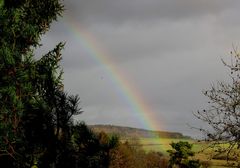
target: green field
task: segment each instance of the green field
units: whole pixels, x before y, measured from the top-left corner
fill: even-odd
[[[166,156],[168,156],[167,150],[171,149],[170,143],[173,142],[183,141],[187,141],[192,144],[193,144],[193,151],[197,152],[196,153],[195,158],[199,159],[199,160],[211,163],[211,168],[225,168],[230,166],[226,166],[226,161],[222,160],[218,160],[212,159],[210,161],[210,157],[211,153],[210,149],[203,151],[205,152],[199,152],[208,146],[207,145],[205,142],[199,142],[195,140],[189,139],[180,139],[164,138],[158,139],[160,138],[140,138],[138,141],[138,142],[143,149],[148,152],[149,151],[157,151],[162,153]]]
[[[167,155],[167,150],[171,149],[170,143],[173,142],[184,141],[188,141],[190,143],[194,143],[194,140],[188,139],[179,139],[163,138],[141,138],[139,141],[139,142],[144,150],[149,151],[158,151],[162,153]]]
[[[153,131],[135,128],[118,126],[108,125],[92,125],[91,128],[98,132],[102,131],[107,133],[111,135],[118,135],[120,138],[122,142],[128,141],[130,145],[135,146],[137,146],[143,149],[144,151],[149,152],[151,151],[160,152],[166,157],[168,157],[168,155],[167,150],[171,149],[170,143],[175,142],[182,141],[186,141],[193,145],[193,150],[195,153],[195,159],[198,159],[203,162],[211,164],[211,168],[229,168],[229,166],[226,166],[226,161],[224,160],[220,160],[219,157],[214,157],[219,159],[210,159],[212,155],[213,157],[214,152],[214,148],[209,148],[203,152],[201,151],[209,146],[206,142],[200,142],[189,137],[187,137],[180,133],[174,132],[157,131]],[[162,138],[157,138],[157,136],[159,136]],[[223,156],[227,156],[224,153]],[[151,136],[156,136],[154,137]]]

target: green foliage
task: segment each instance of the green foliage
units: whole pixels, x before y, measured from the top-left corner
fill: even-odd
[[[60,59],[60,52],[63,46],[61,43],[53,50],[55,52],[51,55],[45,55],[39,60],[35,60],[33,55],[34,47],[39,46],[40,36],[46,32],[51,22],[56,19],[59,14],[63,11],[62,5],[56,0],[48,0],[44,1],[32,0],[24,0],[20,1],[10,0],[1,1],[0,14],[0,91],[0,162],[10,167],[30,167],[34,160],[42,158],[46,156],[51,147],[55,143],[53,139],[56,139],[53,116],[56,112],[52,110],[53,105],[49,103],[46,95],[47,91],[58,92],[62,82],[58,78],[56,73]],[[46,62],[47,57],[53,59]],[[55,162],[50,157],[49,162]]]
[[[197,160],[193,160],[188,158],[194,156],[194,152],[192,150],[192,144],[190,144],[187,142],[183,141],[179,141],[179,142],[170,144],[173,149],[174,150],[170,150],[166,151],[168,152],[170,156],[169,165],[170,168],[174,166],[175,165],[179,166],[181,168],[199,168],[201,166],[199,161]]]
[[[72,167],[108,167],[110,150],[116,146],[118,142],[118,138],[114,137],[109,138],[107,135],[103,134],[96,135],[83,124],[74,125],[72,121],[72,116],[80,114],[82,111],[78,106],[79,100],[78,96],[69,95],[63,91],[62,76],[62,71],[59,65],[61,58],[61,51],[64,47],[64,43],[59,43],[55,48],[36,61],[33,54],[35,48],[40,46],[39,42],[40,38],[49,28],[52,21],[56,20],[63,10],[63,7],[59,0],[47,0],[43,1],[37,0],[24,0],[20,1],[12,0],[6,0],[0,2],[0,88],[0,164],[10,168],[13,167],[20,168],[31,167],[48,168],[55,167],[59,168]]]
[[[93,168],[97,167],[100,168],[104,168],[109,167],[111,157],[110,156],[110,151],[119,145],[119,141],[118,137],[114,136],[109,136],[103,132],[96,134],[83,123],[78,123],[78,124],[72,127],[72,140],[74,144],[74,150],[76,158],[75,159],[77,167],[82,168]]]
[[[40,46],[40,38],[49,28],[52,21],[56,20],[58,16],[62,13],[63,7],[59,0],[24,0],[20,1],[12,0],[5,0],[0,2],[0,105],[0,164],[10,168],[22,168],[29,167],[50,168],[54,167],[59,168],[72,167],[94,167],[103,166],[109,164],[108,154],[110,149],[115,147],[118,141],[117,137],[107,138],[102,142],[102,137],[93,134],[84,124],[78,125],[74,125],[72,119],[73,115],[79,115],[82,111],[78,106],[79,100],[78,96],[69,95],[63,91],[62,72],[61,68],[59,64],[61,59],[61,51],[64,47],[64,43],[59,43],[54,49],[43,55],[40,59],[36,59],[33,54],[35,48]],[[87,166],[82,165],[87,161]]]
[[[0,0],[0,9],[4,4],[4,0]]]
[[[32,167],[45,168],[105,168],[110,166],[113,157],[112,151],[120,146],[119,138],[115,136],[109,136],[102,132],[97,134],[92,132],[84,123],[73,124],[73,115],[79,115],[82,111],[78,106],[80,97],[67,94],[63,89],[62,74],[62,70],[60,66],[61,54],[64,44],[60,43],[53,49],[37,60],[34,56],[34,49],[40,46],[40,37],[50,28],[50,24],[62,13],[63,7],[59,0],[1,0],[0,3],[0,165],[10,168],[28,168]],[[136,155],[131,151],[139,151],[134,159],[135,167],[141,166],[140,163],[146,163],[144,151],[131,148],[130,155]]]

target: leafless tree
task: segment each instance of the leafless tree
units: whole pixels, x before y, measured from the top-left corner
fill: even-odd
[[[230,70],[229,78],[231,79],[227,82],[218,82],[212,85],[210,89],[203,91],[203,93],[209,100],[207,109],[204,109],[194,114],[197,118],[203,121],[209,125],[208,129],[200,129],[201,133],[202,131],[206,137],[206,140],[210,141],[214,145],[218,147],[217,151],[222,153],[226,152],[227,156],[226,159],[229,160],[230,156],[236,161],[240,162],[240,55],[235,47],[231,53],[231,61],[227,62],[222,60],[224,66]]]

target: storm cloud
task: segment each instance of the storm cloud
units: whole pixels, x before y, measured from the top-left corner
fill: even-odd
[[[186,125],[191,124],[202,126],[191,113],[207,106],[206,100],[202,95],[202,90],[210,87],[211,82],[222,80],[227,80],[227,72],[221,62],[221,58],[229,60],[229,54],[232,49],[232,45],[239,46],[240,35],[239,8],[240,2],[233,0],[146,0],[64,0],[65,12],[58,22],[53,23],[50,31],[42,39],[43,47],[37,51],[38,55],[52,48],[60,41],[65,41],[66,45],[63,54],[64,82],[66,90],[73,94],[79,94],[81,98],[81,106],[85,113],[76,118],[84,121],[88,124],[113,124],[144,128],[149,129],[140,122],[138,117],[131,109],[128,102],[119,95],[119,86],[115,86],[111,75],[103,64],[95,61],[87,49],[81,45],[81,40],[69,29],[68,20],[70,19],[91,35],[102,50],[106,52],[104,56],[114,65],[128,82],[137,90],[149,107],[153,109],[156,120],[164,123],[164,130],[178,131],[190,135],[198,135]]]

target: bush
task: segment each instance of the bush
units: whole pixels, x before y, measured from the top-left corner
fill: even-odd
[[[169,153],[170,157],[169,164],[169,168],[175,167],[174,166],[174,165],[178,166],[180,168],[200,168],[201,164],[200,164],[199,160],[190,159],[188,158],[194,156],[194,152],[192,151],[192,147],[193,145],[183,141],[179,141],[179,142],[170,144],[173,149],[174,150],[168,150],[167,152]]]

